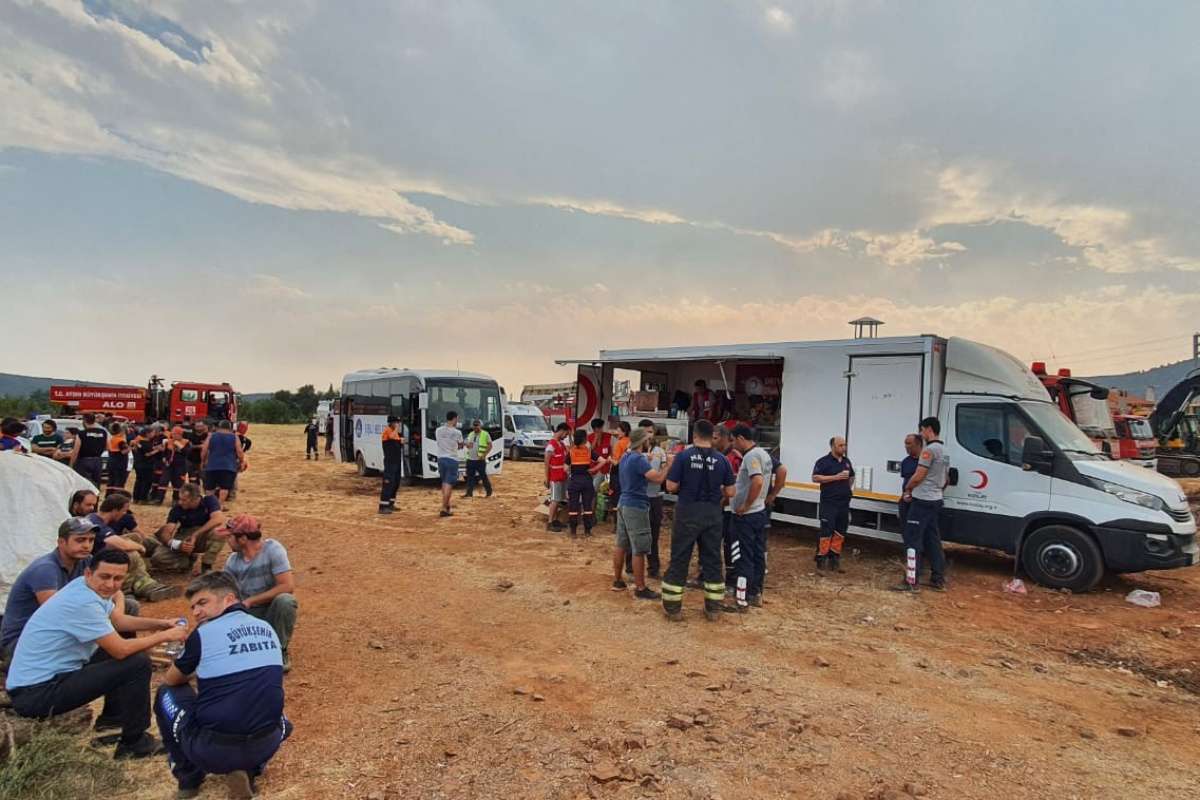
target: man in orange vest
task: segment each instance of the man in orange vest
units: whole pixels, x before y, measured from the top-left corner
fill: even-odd
[[[400,480],[404,441],[400,428],[400,421],[398,417],[389,416],[381,435],[384,460],[383,480],[379,504],[379,514],[391,514],[394,510],[394,501]]]

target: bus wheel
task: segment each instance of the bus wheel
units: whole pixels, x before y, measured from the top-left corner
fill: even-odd
[[[355,463],[358,476],[363,477],[367,476],[368,472],[366,467],[364,458],[361,452],[358,452],[355,457]]]
[[[1077,593],[1089,591],[1099,582],[1104,572],[1104,561],[1099,547],[1089,535],[1075,528],[1064,525],[1049,525],[1038,529],[1027,536],[1022,547],[1021,559],[1026,572],[1037,582],[1050,588],[1067,589]]]

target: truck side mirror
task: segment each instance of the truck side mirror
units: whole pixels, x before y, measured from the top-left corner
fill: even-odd
[[[1048,449],[1043,439],[1035,436],[1025,438],[1022,451],[1022,468],[1027,471],[1045,472],[1053,465],[1053,452]]]
[[[1098,400],[1107,400],[1111,391],[1105,387],[1096,386],[1091,389],[1090,394],[1091,398]]]

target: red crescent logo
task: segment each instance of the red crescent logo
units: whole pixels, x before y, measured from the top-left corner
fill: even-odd
[[[583,401],[583,409],[576,416],[576,426],[582,427],[589,423],[598,411],[598,400],[596,388],[587,376],[578,375],[578,385],[582,395],[579,399]]]
[[[981,470],[973,470],[972,473],[979,476],[979,483],[971,486],[972,489],[981,490],[987,487],[989,482],[987,474]]]

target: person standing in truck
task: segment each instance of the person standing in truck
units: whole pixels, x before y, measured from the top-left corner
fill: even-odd
[[[905,492],[912,497],[903,531],[905,551],[915,551],[915,570],[911,575],[906,573],[905,580],[892,589],[907,592],[918,592],[918,580],[923,560],[927,560],[930,568],[930,587],[937,591],[945,591],[945,562],[939,527],[939,519],[943,504],[943,492],[949,478],[949,461],[940,438],[940,421],[935,417],[927,417],[920,422],[920,431],[923,445],[914,474],[905,485]]]
[[[715,394],[708,388],[705,380],[700,379],[695,382],[691,405],[689,409],[689,419],[693,422],[699,419],[704,419],[715,424],[718,420],[719,402]]]
[[[840,558],[847,528],[849,523],[849,513],[855,470],[847,455],[847,442],[842,436],[835,436],[830,439],[830,451],[814,464],[812,480],[820,486],[819,518],[821,526],[816,561],[818,571],[842,572]]]

